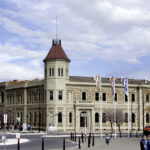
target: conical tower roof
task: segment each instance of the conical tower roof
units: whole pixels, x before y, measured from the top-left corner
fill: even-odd
[[[63,59],[69,61],[71,60],[67,57],[67,56],[61,45],[61,40],[53,40],[52,42],[52,46],[49,52],[44,60],[43,59],[44,62],[48,60],[57,59]]]

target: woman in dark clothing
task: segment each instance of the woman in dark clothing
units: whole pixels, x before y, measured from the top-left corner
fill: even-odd
[[[148,145],[146,138],[146,137],[147,136],[143,135],[141,140],[140,143],[141,150],[150,150],[150,149],[147,149],[147,143]]]

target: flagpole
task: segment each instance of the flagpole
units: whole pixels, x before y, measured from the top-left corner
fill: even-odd
[[[130,119],[129,114],[130,114],[129,111],[129,91],[128,93],[128,97],[127,95],[128,100],[128,139],[129,137],[129,131],[130,123],[129,122],[130,121],[129,117]],[[127,78],[127,82],[128,84],[128,80]],[[128,89],[128,85],[127,83],[127,87]]]
[[[114,97],[113,95],[114,99],[114,117],[115,129],[115,140],[116,138],[116,108],[115,95],[115,75],[114,78]]]
[[[100,120],[100,124],[101,136],[101,140],[102,138],[102,126],[103,128],[102,123],[102,116],[103,118],[102,113],[102,108],[103,110],[102,103],[102,98],[101,85],[102,81],[101,83],[101,75],[100,78],[100,91],[99,89],[100,95],[100,116],[101,116]]]

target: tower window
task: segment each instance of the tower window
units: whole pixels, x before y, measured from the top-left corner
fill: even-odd
[[[61,75],[63,78],[63,68],[61,68]]]
[[[53,91],[50,91],[50,100],[53,100]]]
[[[82,100],[86,100],[86,92],[82,92]]]
[[[95,94],[95,100],[98,101],[99,101],[99,93],[97,91]]]
[[[52,70],[53,69],[49,68],[49,76],[52,76]]]
[[[58,76],[60,76],[60,68],[58,68]]]
[[[61,100],[62,100],[62,91],[59,91],[58,94],[58,99]]]
[[[52,76],[54,76],[54,68],[52,68]]]

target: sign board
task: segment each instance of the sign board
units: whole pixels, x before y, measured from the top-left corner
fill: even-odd
[[[2,142],[5,143],[6,141],[6,136],[2,136]]]
[[[7,114],[4,114],[4,123],[7,124]]]
[[[19,139],[20,137],[20,133],[16,133],[16,138]]]
[[[88,117],[88,113],[81,113],[81,117]]]

